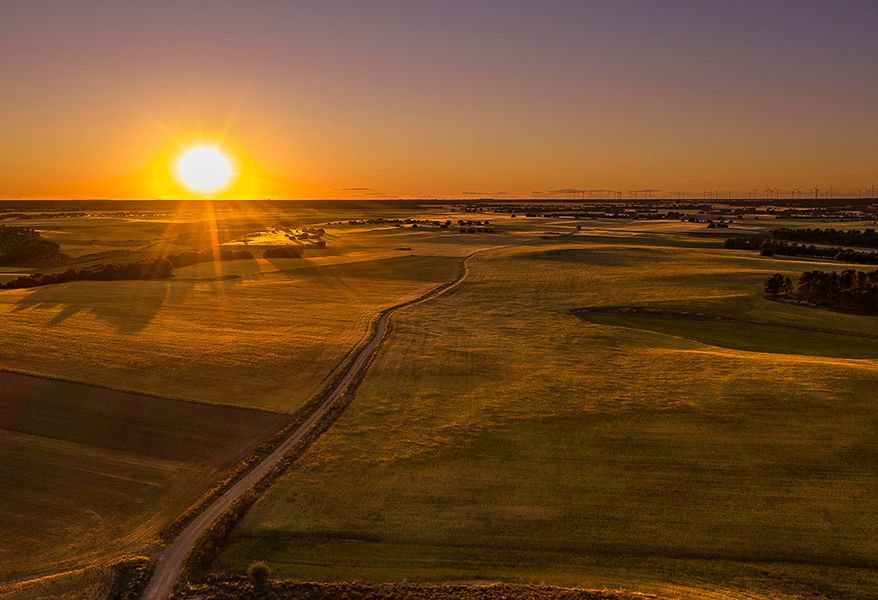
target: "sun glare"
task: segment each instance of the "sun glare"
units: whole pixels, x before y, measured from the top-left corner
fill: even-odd
[[[204,195],[209,195],[224,189],[230,185],[235,174],[231,160],[217,146],[200,145],[186,149],[176,163],[176,171],[177,177],[182,184],[192,192]]]

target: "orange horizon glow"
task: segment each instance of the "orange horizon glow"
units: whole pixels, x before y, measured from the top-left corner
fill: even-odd
[[[0,21],[0,69],[10,81],[0,98],[0,199],[197,199],[204,196],[180,185],[173,172],[174,159],[194,144],[217,144],[233,157],[238,177],[212,199],[550,198],[611,196],[586,190],[653,190],[652,197],[754,196],[790,195],[796,187],[808,198],[815,187],[836,197],[859,197],[877,184],[878,90],[878,39],[869,28],[878,16],[878,5],[805,1],[793,12],[783,2],[711,3],[689,0],[664,5],[634,0],[616,3],[560,2],[549,11],[541,2],[479,2],[464,9],[442,3],[377,2],[260,3],[257,11],[226,0],[194,0],[161,10],[135,4],[91,0],[44,9],[39,2],[11,1]]]

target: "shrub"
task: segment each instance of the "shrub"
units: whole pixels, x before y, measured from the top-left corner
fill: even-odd
[[[254,588],[258,590],[263,590],[267,588],[271,574],[271,569],[265,561],[256,561],[249,565],[247,573],[249,581]]]

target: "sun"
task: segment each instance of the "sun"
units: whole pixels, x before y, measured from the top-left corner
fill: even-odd
[[[176,164],[176,174],[179,181],[192,192],[203,195],[209,195],[227,188],[235,178],[235,172],[232,162],[220,148],[210,145],[198,145],[186,149],[180,156]]]

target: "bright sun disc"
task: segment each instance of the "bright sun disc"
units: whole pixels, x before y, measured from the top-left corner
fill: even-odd
[[[178,160],[176,167],[177,176],[182,183],[193,192],[204,194],[210,194],[226,188],[230,183],[234,174],[232,163],[221,150],[214,146],[202,145],[187,149]]]

